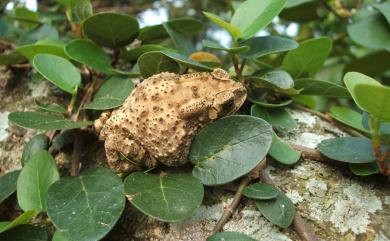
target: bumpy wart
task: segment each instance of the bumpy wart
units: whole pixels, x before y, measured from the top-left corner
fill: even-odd
[[[105,141],[105,150],[109,164],[113,170],[120,172],[132,170],[134,162],[151,167],[159,163],[169,166],[178,166],[187,162],[191,142],[197,131],[208,123],[238,110],[246,99],[246,90],[241,83],[233,81],[223,69],[215,69],[212,73],[202,72],[180,75],[169,73],[161,73],[150,77],[138,85],[122,106],[111,113],[104,113],[95,123],[96,130],[100,132],[100,138]]]

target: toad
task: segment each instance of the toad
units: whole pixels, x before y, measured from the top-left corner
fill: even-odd
[[[108,162],[113,171],[122,172],[132,171],[135,162],[152,168],[159,163],[169,166],[178,166],[187,163],[191,143],[193,138],[198,131],[207,124],[220,118],[233,113],[241,107],[246,98],[246,89],[241,83],[234,81],[223,69],[216,69],[211,72],[198,72],[181,75],[166,72],[154,75],[146,79],[135,88],[122,106],[111,113],[105,112],[95,122],[95,128],[99,135],[100,139],[105,141],[105,149]]]

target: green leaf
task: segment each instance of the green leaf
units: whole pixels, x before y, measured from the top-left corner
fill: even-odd
[[[279,194],[279,190],[272,185],[263,183],[255,183],[246,187],[243,192],[243,195],[249,198],[260,200],[267,200],[276,198]]]
[[[300,89],[304,89],[299,93],[303,94],[308,95],[317,95],[329,97],[350,98],[350,96],[346,88],[340,85],[336,84],[332,82],[307,78],[304,78],[300,79],[296,79],[295,82],[295,88]]]
[[[372,6],[381,12],[384,16],[389,24],[390,24],[390,2],[386,1],[388,2],[376,3],[372,4]]]
[[[70,241],[67,239],[57,230],[54,234],[52,241]]]
[[[198,179],[186,174],[168,174],[154,175],[141,172],[136,172],[129,175],[125,181],[125,192],[130,202],[138,209],[142,212],[152,217],[162,221],[173,222],[177,222],[191,217],[196,210],[202,203],[204,192],[203,186]]]
[[[375,174],[380,173],[379,167],[378,166],[376,162],[373,162],[371,163],[355,164],[351,163],[350,162],[349,167],[352,173],[359,176],[366,176]]]
[[[279,89],[285,90],[290,89],[294,87],[294,81],[288,73],[282,70],[273,70],[260,77],[250,77],[251,79],[255,79],[256,81],[256,86],[259,87],[263,85],[265,87],[270,87],[276,90]]]
[[[192,60],[186,56],[181,54],[164,50],[159,52],[170,58],[174,60],[180,64],[189,68],[199,71],[207,71],[214,70],[208,66]]]
[[[271,145],[272,139],[272,127],[265,121],[259,118],[248,116],[236,116],[225,117],[204,127],[195,137],[192,143],[190,151],[189,160],[196,165],[193,170],[193,175],[199,178],[204,185],[216,185],[228,183],[248,173],[264,159]]]
[[[123,60],[131,62],[134,61],[136,61],[142,54],[153,51],[167,50],[172,52],[176,51],[175,50],[164,47],[164,46],[152,44],[148,44],[135,48],[131,49],[127,51],[122,52],[121,57]]]
[[[319,38],[311,39],[301,42],[299,47],[288,52],[283,61],[282,68],[291,74],[294,78],[303,76],[306,74],[311,77],[320,70],[329,54],[332,48],[332,42],[330,38],[326,37],[321,37]]]
[[[36,43],[34,42],[40,41],[44,39],[50,39],[55,40],[59,38],[59,33],[55,26],[45,24],[41,26],[23,34],[20,36],[17,42],[18,46],[22,45],[31,44]]]
[[[363,127],[362,122],[362,115],[359,113],[349,108],[338,106],[332,106],[330,110],[331,116],[333,118],[340,122],[345,124],[360,131],[368,133],[368,131]]]
[[[357,99],[356,102],[362,109],[367,111],[382,121],[390,121],[390,87],[386,86],[381,86],[362,84],[358,84],[354,89],[355,95]]]
[[[290,165],[294,164],[298,162],[301,156],[301,152],[295,150],[291,148],[288,144],[284,142],[274,133],[271,147],[269,151],[269,155],[270,155],[276,160],[281,163],[286,165]]]
[[[43,76],[55,85],[61,89],[73,95],[77,94],[77,89],[81,82],[81,76],[79,71],[72,63],[65,59],[54,55],[46,54],[37,54],[33,59],[33,65],[36,70]]]
[[[63,107],[60,105],[56,103],[42,103],[35,99],[35,104],[37,105],[39,109],[44,110],[49,112],[60,113],[67,113],[67,110]]]
[[[144,53],[138,60],[138,64],[141,74],[144,78],[147,78],[155,74],[161,73],[162,72],[166,72],[179,73],[180,69],[179,65],[172,59],[168,57],[164,54],[160,52],[152,51],[150,52]]]
[[[109,55],[101,48],[92,42],[87,40],[80,39],[76,39],[67,44],[65,48],[66,54],[71,58],[79,62],[95,69],[100,72],[108,74],[111,68],[111,59]]]
[[[216,15],[215,14],[203,11],[203,14],[210,20],[230,33],[233,38],[234,39],[236,40],[242,37],[242,34],[240,30],[235,26],[225,21]]]
[[[64,119],[63,117],[37,112],[14,112],[9,114],[8,119],[15,124],[22,127],[27,128],[45,130],[59,130],[72,129],[84,127],[89,126],[94,123],[90,121],[73,121],[69,119]]]
[[[179,18],[175,18],[168,21],[167,23],[181,33],[185,35],[197,33],[203,30],[203,23],[195,18],[189,17],[181,17]],[[164,27],[163,24],[157,24],[159,25],[147,26],[141,29],[137,39],[141,40],[144,43],[149,43],[163,40],[169,36]]]
[[[24,224],[26,225],[21,225],[1,234],[0,235],[0,241],[48,241],[48,234],[45,228]]]
[[[269,200],[256,200],[255,204],[260,211],[264,217],[272,223],[282,228],[286,228],[290,226],[292,222],[295,215],[295,209],[294,205],[288,197],[283,193],[279,191],[279,195],[275,199]]]
[[[6,225],[2,225],[0,228],[0,234],[5,232],[6,231],[16,227],[17,226],[28,223],[28,222],[38,213],[32,210],[31,210],[23,213],[17,217],[12,221],[7,223]]]
[[[6,54],[0,54],[0,66],[7,65],[13,65],[21,63],[25,61],[26,61],[26,59],[22,54],[17,51],[14,50]]]
[[[4,175],[0,176],[0,188],[1,186],[0,193],[0,204],[16,191],[16,185],[17,179],[19,175],[20,171],[18,170],[14,171],[12,171]]]
[[[357,71],[363,74],[370,76],[379,76],[384,72],[390,69],[390,52],[389,52],[385,50],[382,51],[374,52],[357,59],[355,59],[348,63],[345,67],[343,72],[346,73],[346,72]]]
[[[191,41],[187,38],[180,32],[174,28],[171,24],[167,22],[168,23],[163,23],[163,26],[170,37],[176,49],[185,54],[187,54],[187,55],[192,53],[195,52],[195,49]]]
[[[246,235],[240,233],[234,232],[224,231],[211,236],[207,238],[207,241],[246,241],[256,241],[256,240]]]
[[[250,47],[245,45],[237,47],[226,48],[222,46],[218,43],[208,40],[203,40],[203,46],[204,48],[208,48],[225,51],[234,54],[240,54],[249,51]]]
[[[344,77],[344,81],[347,88],[351,94],[356,104],[363,110],[368,112],[383,121],[390,121],[390,106],[389,102],[390,94],[390,87],[384,86],[380,83],[374,79],[362,74],[355,72],[348,72]]]
[[[25,144],[22,155],[22,164],[26,164],[34,155],[37,152],[41,150],[47,150],[49,147],[49,138],[44,134],[39,134],[34,136]]]
[[[348,25],[347,30],[349,37],[355,42],[359,44],[368,48],[377,49],[385,49],[390,51],[390,36],[389,23],[385,20],[383,16],[379,16],[375,15],[376,16],[371,16],[367,17],[356,23]]]
[[[17,196],[19,205],[24,211],[33,210],[37,212],[46,211],[47,208],[46,203],[46,195],[51,184],[55,182],[60,179],[59,173],[57,169],[55,161],[52,157],[46,150],[41,150],[36,152],[26,164],[22,170],[19,176],[17,183]]]
[[[291,0],[288,0],[288,1],[285,7],[281,13],[279,14],[279,18],[290,21],[291,22],[295,22],[303,24],[308,23],[308,22],[318,20],[322,14],[318,9],[322,4],[321,2],[312,0],[304,0],[300,2],[300,0],[295,1],[299,4],[293,4],[295,3],[290,4]]]
[[[14,16],[12,16],[10,17],[18,21],[20,25],[26,29],[32,29],[36,27],[40,22],[38,13],[30,10],[25,7],[23,7],[17,6],[14,10]]]
[[[350,163],[367,163],[374,162],[376,159],[372,147],[371,142],[369,139],[362,137],[343,137],[339,138],[334,138],[325,140],[320,143],[317,148],[321,153],[331,159],[343,162]]]
[[[262,37],[255,37],[245,41],[241,42],[240,45],[246,45],[250,47],[249,51],[242,54],[243,58],[259,58],[266,55],[276,53],[288,51],[296,48],[300,45],[293,40],[276,36],[266,36]]]
[[[265,120],[270,124],[277,127],[280,127],[288,129],[292,129],[297,127],[298,126],[296,122],[288,112],[283,108],[264,108],[257,105],[252,105],[251,108],[251,115],[257,117],[261,118]]]
[[[134,85],[131,79],[119,76],[113,76],[105,81],[98,91],[96,93],[92,102],[87,104],[84,108],[87,109],[103,110],[110,109],[117,107],[123,104],[123,103],[130,94],[134,88]]]
[[[135,38],[139,30],[139,26],[137,20],[129,15],[116,13],[110,13],[99,13],[92,16],[86,19],[83,23],[83,32],[87,38],[91,40],[100,45],[113,48],[116,48],[124,46],[132,42]]]
[[[123,192],[123,184],[119,177],[106,168],[97,168],[82,173],[77,177],[64,177],[51,186],[47,195],[47,199],[48,215],[56,228],[67,239],[81,241],[99,240],[105,236],[112,228],[120,217],[125,205],[125,200]]]
[[[262,0],[261,3],[257,0],[245,0],[239,7],[235,12],[231,20],[231,24],[238,28],[242,33],[244,40],[252,37],[259,31],[268,25],[272,20],[275,17],[280,13],[284,6],[287,0]]]
[[[66,13],[67,13],[68,17],[74,24],[78,24],[89,17],[93,14],[93,9],[90,0],[68,0],[68,5]]]
[[[47,44],[39,43],[41,44],[36,44],[24,45],[16,48],[16,50],[26,57],[27,59],[32,60],[36,54],[49,54],[58,56],[64,58],[68,58],[64,51],[64,47],[57,44]]]

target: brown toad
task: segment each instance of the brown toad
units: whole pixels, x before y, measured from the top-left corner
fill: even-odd
[[[100,139],[105,140],[105,149],[108,162],[112,169],[119,172],[130,171],[134,166],[129,160],[151,167],[155,166],[159,162],[168,166],[178,166],[187,162],[191,142],[197,131],[208,123],[212,121],[232,113],[239,109],[246,99],[246,90],[242,84],[231,79],[227,72],[221,69],[216,69],[210,73],[206,72],[200,72],[182,75],[171,73],[162,73],[154,75],[145,80],[137,86],[119,109],[114,110],[111,114],[105,112],[95,123],[95,127],[100,134]]]

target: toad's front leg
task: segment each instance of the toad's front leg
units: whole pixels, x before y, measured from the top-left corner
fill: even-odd
[[[106,155],[110,168],[116,172],[128,172],[133,170],[137,166],[141,166],[145,165],[149,167],[157,165],[153,157],[150,156],[140,144],[133,140],[129,138],[119,134],[116,135],[108,135],[105,141],[105,147]]]

